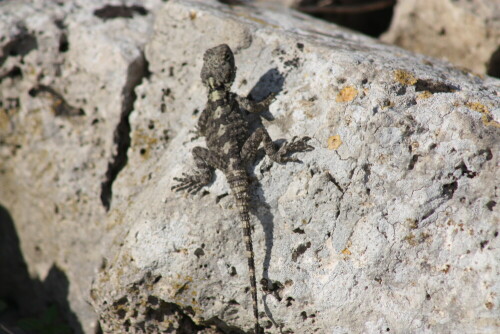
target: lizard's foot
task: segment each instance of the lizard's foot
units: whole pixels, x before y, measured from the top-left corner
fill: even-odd
[[[270,158],[273,160],[280,163],[291,162],[302,162],[298,158],[287,156],[297,152],[305,152],[314,150],[314,147],[307,143],[311,138],[306,136],[299,139],[295,135],[291,141],[284,143],[276,153]]]
[[[211,179],[209,175],[198,173],[200,174],[188,175],[183,173],[181,178],[175,178],[173,179],[179,183],[171,187],[171,190],[178,192],[179,191],[187,191],[188,194],[195,194],[199,192],[203,187],[209,183]]]

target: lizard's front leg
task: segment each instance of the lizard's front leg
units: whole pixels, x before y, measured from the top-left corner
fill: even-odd
[[[194,130],[190,130],[189,133],[194,135],[190,140],[191,142],[197,139],[206,135],[205,132],[207,128],[208,123],[209,111],[208,113],[206,109],[204,109],[199,118]]]
[[[239,96],[236,96],[236,99],[240,107],[246,110],[251,113],[259,113],[265,111],[273,101],[276,96],[276,93],[270,93],[268,96],[261,101],[257,102],[251,99]]]
[[[193,174],[182,173],[182,177],[179,178],[175,177],[174,180],[179,182],[176,185],[172,186],[171,190],[178,191],[186,190],[190,194],[195,194],[200,191],[202,187],[210,183],[213,178],[215,168],[220,169],[224,169],[224,161],[215,153],[205,148],[199,147],[195,147],[192,152],[197,169]]]
[[[294,157],[288,155],[298,152],[312,151],[314,148],[307,143],[311,138],[306,136],[299,139],[294,136],[290,142],[286,142],[278,149],[273,142],[265,128],[258,128],[247,140],[243,146],[241,152],[241,156],[245,161],[249,162],[253,160],[261,143],[262,143],[266,154],[274,161],[279,163],[292,162],[300,162],[300,160]]]

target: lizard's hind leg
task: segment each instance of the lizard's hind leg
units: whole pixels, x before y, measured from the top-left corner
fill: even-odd
[[[199,192],[202,187],[210,183],[213,178],[215,168],[220,169],[224,169],[224,162],[219,156],[205,148],[199,147],[195,147],[192,151],[196,166],[196,170],[192,174],[182,173],[182,177],[178,178],[176,177],[173,179],[179,183],[171,187],[172,190],[176,191],[181,191],[185,190],[190,194],[195,194]]]

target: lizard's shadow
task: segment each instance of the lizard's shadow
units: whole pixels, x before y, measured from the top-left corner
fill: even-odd
[[[282,91],[285,78],[276,68],[268,70],[265,74],[261,76],[259,80],[254,86],[249,93],[247,97],[248,98],[256,101],[260,101],[266,98],[269,94],[273,93],[277,94]],[[257,127],[263,126],[259,118],[262,117],[269,121],[275,120],[273,116],[267,108],[266,110],[258,114],[252,113],[248,115],[250,122],[251,129],[253,130]]]
[[[252,191],[257,196],[251,198],[256,199],[250,209],[252,214],[258,218],[263,227],[265,238],[265,255],[263,263],[262,282],[264,292],[269,292],[269,285],[272,281],[269,277],[268,269],[270,265],[274,236],[274,217],[266,200],[264,192],[261,185],[255,176],[255,167],[265,155],[262,147],[258,153],[255,160],[249,169],[250,176],[252,177]],[[248,98],[258,101],[262,100],[272,93],[277,94],[282,91],[285,78],[278,70],[274,68],[266,72],[253,87],[248,95]],[[262,124],[261,117],[269,121],[274,119],[273,115],[267,109],[259,114],[250,113],[248,116],[251,131],[263,126]],[[264,311],[278,329],[280,328],[273,318],[266,301],[267,293],[263,297]],[[265,165],[259,172],[263,173],[267,172]],[[274,140],[274,142],[279,142],[284,140]]]

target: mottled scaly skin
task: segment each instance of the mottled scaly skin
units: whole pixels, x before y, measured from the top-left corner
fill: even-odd
[[[206,107],[199,119],[197,127],[198,134],[205,137],[207,148],[196,147],[192,150],[197,169],[194,173],[189,174],[183,173],[183,177],[174,179],[178,183],[171,188],[176,191],[184,190],[191,194],[195,194],[204,186],[210,183],[213,177],[215,168],[221,170],[225,175],[235,199],[243,229],[243,235],[246,247],[255,322],[255,334],[262,333],[259,325],[256,280],[249,211],[249,180],[247,172],[247,168],[253,161],[259,147],[262,144],[267,155],[274,161],[281,163],[300,160],[288,155],[295,152],[311,151],[313,147],[307,144],[309,137],[295,138],[284,144],[278,149],[271,139],[265,128],[259,128],[252,133],[249,132],[247,112],[259,112],[266,109],[274,97],[273,94],[259,103],[238,96],[230,91],[236,72],[233,53],[227,45],[223,44],[206,51],[204,55],[204,63],[201,73],[201,78],[208,91],[208,99]]]

